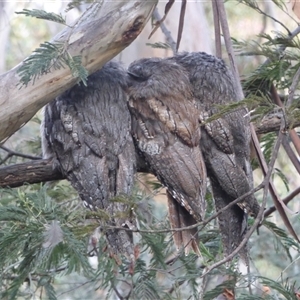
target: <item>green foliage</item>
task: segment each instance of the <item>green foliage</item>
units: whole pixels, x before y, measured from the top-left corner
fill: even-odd
[[[213,270],[210,274],[201,278],[207,267],[222,258],[222,250],[219,231],[215,219],[199,231],[201,258],[193,254],[185,255],[181,249],[178,253],[174,248],[165,206],[154,201],[152,197],[137,189],[131,199],[121,197],[111,200],[129,203],[137,216],[139,233],[133,233],[136,243],[136,260],[134,264],[124,257],[114,257],[109,253],[104,236],[99,236],[96,247],[89,242],[90,236],[99,231],[97,219],[108,220],[110,216],[105,211],[91,212],[83,209],[78,201],[78,197],[70,185],[64,181],[50,185],[32,185],[13,190],[0,190],[0,297],[6,299],[21,299],[37,297],[52,299],[61,299],[68,291],[63,291],[59,283],[73,276],[80,276],[84,292],[83,297],[69,293],[73,299],[89,298],[158,299],[199,299],[204,293],[204,299],[213,299],[225,290],[235,287],[237,299],[295,299],[295,292],[299,287],[300,283],[292,280],[261,277],[261,273],[253,267],[250,274],[241,274],[237,268],[236,260]],[[289,88],[300,61],[300,44],[297,38],[291,38],[285,25],[285,33],[276,32],[274,36],[267,33],[258,34],[259,41],[235,41],[235,46],[241,56],[264,57],[269,63],[260,65],[244,78],[244,89],[248,97],[239,103],[230,104],[222,107],[220,114],[211,117],[207,122],[217,118],[241,106],[247,106],[252,112],[252,118],[260,118],[276,109],[276,105],[272,102],[271,88],[273,84],[285,103],[287,96],[285,90]],[[55,69],[68,66],[74,75],[85,82],[87,73],[81,64],[81,57],[70,55],[65,44],[44,42],[21,66],[19,72],[23,84],[27,85],[38,77]],[[249,243],[252,248],[251,253],[259,252],[256,258],[261,257],[268,261],[270,270],[277,258],[288,259],[295,268],[293,272],[287,273],[286,277],[294,276],[300,271],[296,263],[300,253],[299,245],[278,225],[269,221],[264,221],[262,229],[269,229],[268,235],[254,235]],[[33,17],[45,19],[65,24],[62,16],[35,10],[28,10],[20,13]],[[268,162],[276,139],[276,133],[263,136],[261,142],[265,156]],[[285,113],[299,120],[299,98],[296,94],[293,104]],[[241,1],[261,14],[267,16],[256,1]],[[207,217],[215,213],[212,196],[207,194],[208,206]],[[152,181],[146,183],[155,193],[162,187],[159,183]],[[38,156],[39,139],[27,145]],[[289,189],[288,179],[280,169],[274,169]],[[260,285],[268,286],[272,292],[268,295],[262,295]],[[147,44],[156,48],[170,48],[166,43]],[[68,9],[89,1],[76,1],[69,3]],[[219,285],[218,278],[231,278]],[[249,285],[260,288],[253,289],[252,295],[248,289]],[[285,9],[283,3],[276,2],[281,9]],[[76,286],[75,293],[81,288]],[[92,292],[87,296],[88,288]],[[250,218],[249,225],[254,222]],[[96,263],[90,259],[96,259]]]
[[[88,73],[86,69],[82,66],[81,61],[81,56],[71,56],[66,47],[65,43],[54,43],[46,42],[41,44],[39,48],[35,49],[33,53],[27,58],[26,58],[18,69],[18,73],[20,76],[20,83],[27,86],[30,81],[34,84],[35,80],[40,76],[49,73],[52,69],[56,70],[68,66],[71,71],[73,76],[80,79],[86,85]]]
[[[66,21],[62,16],[61,14],[49,13],[43,10],[33,9],[34,10],[22,9],[24,10],[20,12],[16,12],[16,14],[23,14],[26,16],[35,17],[35,18],[47,20],[62,24],[66,25]]]
[[[282,181],[283,182],[287,192],[289,192],[290,191],[288,179],[285,175],[280,169],[276,168],[274,168],[274,174],[276,174]]]
[[[25,192],[18,190],[3,190],[1,194],[8,194],[14,204],[10,204],[0,207],[0,250],[1,260],[0,264],[1,274],[1,282],[7,283],[12,278],[8,288],[1,288],[3,297],[13,299],[17,296],[23,282],[29,280],[29,286],[32,284],[30,280],[39,281],[38,286],[43,286],[47,292],[54,300],[54,291],[51,285],[51,279],[63,265],[65,273],[69,273],[74,271],[83,273],[88,275],[93,273],[86,254],[86,233],[81,235],[78,240],[73,231],[76,227],[83,222],[85,215],[85,210],[78,210],[73,214],[65,214],[64,207],[59,205],[48,196],[45,187],[41,187],[39,190],[29,189]],[[61,237],[53,235],[50,239],[46,234],[47,228],[56,225],[61,232]],[[41,281],[45,275],[48,281]]]
[[[279,297],[273,297],[270,299],[281,299],[292,300],[296,300],[298,299],[295,294],[296,290],[300,287],[296,287],[295,284],[295,282],[291,283],[288,282],[290,281],[286,281],[281,283],[277,281],[272,280],[268,278],[263,277],[259,277],[260,281],[261,279],[261,284],[267,286],[276,291],[285,298]]]
[[[68,51],[67,46],[67,42],[63,43],[57,42],[43,42],[38,49],[37,47],[30,56],[26,58],[18,69],[18,73],[20,76],[20,84],[27,86],[31,80],[33,85],[36,79],[41,76],[50,72],[54,69],[55,70],[66,67],[69,67],[73,77],[78,78],[86,85],[87,81],[88,72],[82,65],[82,60],[81,56],[72,56]],[[38,9],[31,10],[25,9],[21,12],[17,12],[17,14],[23,14],[26,16],[35,17],[39,19],[49,20],[58,23],[66,25],[65,19],[60,15],[53,13],[49,13]]]
[[[263,223],[274,235],[276,241],[281,247],[276,246],[278,247],[275,248],[279,250],[278,251],[284,250],[291,261],[293,260],[291,253],[291,251],[296,251],[300,254],[300,245],[292,238],[282,229],[280,228],[275,224],[269,221],[265,220]]]
[[[152,48],[163,49],[171,49],[170,45],[167,43],[161,42],[158,42],[154,43],[146,43],[146,45],[152,47]]]
[[[95,1],[93,0],[74,0],[69,2],[65,11],[67,12],[74,8],[78,7],[83,3],[92,3]]]
[[[254,0],[239,0],[239,3],[242,3],[248,6],[260,14],[266,17],[279,24],[289,33],[290,33],[289,29],[287,28],[283,22],[281,22],[276,18],[266,12],[266,10],[263,10],[259,4],[260,4],[258,1]],[[272,0],[276,6],[282,10],[282,11],[287,12],[287,8],[284,2],[285,1],[278,0],[280,1],[274,0]]]
[[[235,280],[227,280],[220,284],[218,285],[214,288],[208,292],[204,294],[203,300],[209,300],[214,299],[224,292],[225,289],[229,290],[234,288],[235,284]]]
[[[261,137],[261,142],[262,150],[265,158],[267,162],[268,164],[271,158],[272,152],[274,145],[276,142],[277,137],[276,133],[270,132],[272,133],[268,133]]]
[[[42,276],[38,283],[38,288],[43,287],[45,289],[46,295],[49,300],[57,300],[56,293],[51,281],[51,277],[44,276],[43,278]]]
[[[196,300],[199,292],[199,281],[203,268],[200,258],[193,254],[186,256],[182,250],[175,255],[168,219],[160,213],[158,218],[154,216],[150,219],[143,213],[139,212],[139,207],[144,208],[141,202],[150,200],[137,188],[135,197],[139,202],[134,206],[137,210],[137,214],[142,232],[135,237],[139,239],[136,246],[136,263],[129,262],[125,257],[115,258],[110,256],[105,239],[101,237],[96,249],[91,249],[88,242],[90,236],[99,224],[94,221],[96,215],[98,219],[103,214],[95,214],[80,207],[70,192],[69,187],[62,182],[50,188],[46,186],[36,185],[29,186],[18,189],[5,189],[0,191],[2,199],[7,199],[0,208],[0,260],[1,280],[0,292],[2,298],[13,299],[24,297],[40,293],[44,294],[50,299],[58,299],[55,282],[58,275],[63,276],[76,273],[84,276],[87,283],[93,285],[95,289],[106,290],[107,295],[112,295],[116,293],[130,293],[130,299],[180,299],[191,293]],[[215,234],[205,236],[202,232],[203,242],[203,248],[208,249],[207,254],[202,252],[206,262],[216,259],[209,253],[215,249],[213,240],[217,238]],[[88,257],[97,254],[97,267],[92,267]],[[155,205],[147,208],[155,211]],[[170,289],[173,296],[169,295]]]

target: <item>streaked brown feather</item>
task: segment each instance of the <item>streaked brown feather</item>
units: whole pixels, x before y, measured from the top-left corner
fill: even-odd
[[[169,200],[170,218],[171,226],[184,226],[188,224],[201,221],[205,211],[206,171],[199,145],[200,135],[199,118],[192,94],[188,76],[184,69],[174,62],[154,58],[156,59],[142,59],[130,65],[129,70],[129,106],[132,116],[132,127],[134,140],[139,151],[151,170],[168,189]],[[182,234],[175,234],[174,238],[177,248],[181,242],[188,244],[195,232],[193,229]],[[196,249],[194,237],[188,249]],[[181,207],[175,207],[174,199]],[[174,209],[176,215],[171,215]]]
[[[238,197],[241,196],[252,189],[253,183],[252,172],[250,162],[250,134],[249,117],[245,108],[242,107],[227,114],[217,120],[207,123],[202,127],[200,144],[206,164],[208,175],[212,183],[214,198],[217,211]],[[222,60],[202,52],[196,52],[194,53],[185,53],[179,54],[169,60],[175,61],[183,66],[189,73],[189,78],[193,88],[193,93],[196,100],[201,121],[204,122],[214,114],[219,112],[219,105],[238,101],[233,80],[231,73]],[[250,195],[238,204],[242,209],[237,206],[233,206],[219,216],[220,229],[222,236],[225,254],[229,254],[238,246],[242,239],[244,233],[245,211],[251,215],[256,216],[260,207],[254,195]],[[248,251],[243,250],[245,254]]]

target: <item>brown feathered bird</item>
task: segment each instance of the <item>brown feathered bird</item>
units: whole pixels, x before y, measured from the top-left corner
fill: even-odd
[[[224,115],[216,120],[205,123],[208,118],[219,112],[219,105],[238,101],[233,76],[223,61],[211,55],[201,52],[179,54],[169,60],[175,61],[181,65],[188,71],[194,94],[200,114],[200,118],[203,124],[200,143],[207,169],[208,176],[211,182],[215,202],[216,210],[218,211],[237,198],[248,192],[252,189],[253,185],[252,171],[250,163],[250,134],[249,117],[247,117],[247,111],[243,106]],[[245,212],[255,217],[258,213],[260,207],[254,195],[250,195],[240,202],[219,215],[219,224],[223,242],[225,255],[230,253],[240,244],[247,225]],[[241,254],[245,259],[246,253],[245,248]]]
[[[140,154],[146,162],[150,169],[167,188],[167,192],[169,207],[170,223],[173,228],[179,228],[189,226],[201,221],[205,211],[206,171],[199,145],[200,138],[199,117],[196,109],[188,76],[185,70],[177,63],[157,58],[139,60],[131,64],[128,70],[129,106],[132,116],[132,130],[135,143]],[[173,236],[177,248],[185,247],[186,254],[192,249],[199,254],[197,242],[197,229],[175,232]]]
[[[79,194],[85,206],[93,210],[102,209],[109,215],[109,220],[102,220],[102,224],[111,225],[119,227],[130,225],[132,221],[130,217],[127,205],[120,202],[110,200],[124,194],[129,195],[133,186],[136,165],[134,144],[130,133],[131,127],[131,120],[127,105],[127,96],[124,90],[126,83],[126,73],[117,63],[109,62],[100,70],[88,77],[87,87],[82,84],[73,87],[51,102],[45,107],[42,128],[42,142],[44,158],[54,157],[54,161]],[[105,234],[110,248],[114,254],[124,254],[132,258],[133,254],[132,236],[126,231],[120,230],[106,229]]]

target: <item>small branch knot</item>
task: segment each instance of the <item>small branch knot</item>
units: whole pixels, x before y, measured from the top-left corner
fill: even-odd
[[[143,27],[144,21],[145,23],[145,18],[142,16],[138,16],[134,21],[132,25],[130,23],[129,28],[129,29],[124,32],[122,36],[122,42],[130,42],[137,37],[140,33]]]

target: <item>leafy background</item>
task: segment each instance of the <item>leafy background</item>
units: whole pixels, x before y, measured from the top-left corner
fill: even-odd
[[[0,189],[0,291],[2,299],[197,299],[213,299],[225,290],[225,298],[232,299],[231,290],[235,284],[236,299],[299,299],[300,283],[299,245],[287,232],[279,215],[273,212],[252,236],[249,241],[251,260],[250,268],[235,260],[215,269],[206,276],[202,276],[210,265],[222,258],[222,249],[216,219],[209,223],[200,232],[202,257],[175,252],[169,228],[164,191],[153,177],[139,175],[133,204],[142,232],[134,234],[137,245],[136,252],[137,261],[134,267],[124,258],[120,261],[109,258],[104,241],[96,228],[95,215],[83,209],[77,194],[66,181],[23,186],[19,189]],[[288,34],[298,27],[297,18],[282,2],[258,2],[246,1],[227,1],[226,6],[233,41],[238,57],[238,65],[250,109],[255,109],[255,117],[259,118],[276,107],[269,92],[269,84],[274,84],[283,102],[286,100],[293,77],[299,66],[300,51],[298,38],[289,39]],[[60,30],[63,25],[25,16],[8,14],[1,31],[9,28],[9,36],[5,51],[5,71],[15,66],[41,44]],[[4,166],[22,162],[41,156],[39,127],[41,116],[40,112],[8,141],[0,151],[0,163]],[[299,187],[299,176],[285,149],[280,148],[272,178],[281,199]],[[37,8],[67,16],[67,23],[76,18],[86,8],[83,4],[80,9],[75,8],[66,13],[60,3],[47,1],[43,5],[16,2],[13,11]],[[277,138],[276,133],[269,133],[260,137],[261,147],[268,162]],[[261,184],[263,177],[257,163],[253,157],[255,185]],[[210,3],[202,3],[210,28],[213,22]],[[296,232],[300,232],[299,215],[288,215]],[[299,97],[296,92],[291,109],[286,113],[295,114],[299,108]],[[211,194],[207,193],[208,206],[207,217],[214,214]],[[296,213],[299,209],[299,194],[291,202],[290,208]],[[54,233],[56,239],[47,251],[44,245]],[[154,48],[155,53],[163,56],[170,52],[164,48]],[[166,43],[164,39],[156,38],[155,33],[150,43]],[[273,206],[272,198],[268,197],[267,208]],[[264,68],[260,66],[268,59],[272,62]],[[262,191],[256,193],[258,201],[262,200]],[[287,47],[284,53],[279,48],[283,46]],[[100,242],[94,243],[91,235]],[[150,45],[144,45],[149,52]],[[176,37],[176,29],[171,33]],[[183,35],[190,34],[183,30]],[[289,142],[294,152],[295,147]],[[249,225],[254,222],[249,218]],[[166,21],[166,25],[173,26]]]

